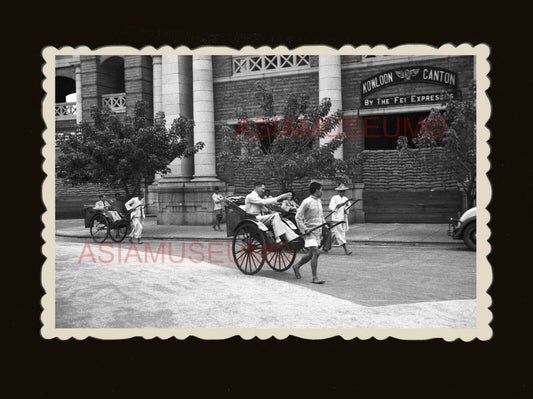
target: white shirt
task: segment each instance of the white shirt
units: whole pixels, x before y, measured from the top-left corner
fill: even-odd
[[[128,211],[133,209],[134,210],[130,213],[131,218],[137,217],[145,219],[144,201],[144,197],[141,201],[138,197],[134,197],[129,200],[129,201],[125,203],[125,206]]]
[[[97,201],[93,209],[103,211],[108,207],[109,209],[110,205],[109,202],[107,200],[101,201],[103,200],[98,200],[100,201]]]
[[[330,199],[329,209],[334,212],[332,215],[332,221],[342,221],[346,219],[349,212],[349,210],[346,211],[346,214],[344,213],[346,209],[350,205],[346,196],[335,195]],[[346,204],[341,206],[336,210],[334,209],[340,204]]]
[[[262,213],[271,213],[263,206],[273,204],[277,202],[277,197],[271,198],[267,198],[265,199],[260,197],[258,193],[255,190],[246,196],[245,201],[245,211],[250,214],[256,215],[260,215]]]
[[[212,195],[212,199],[214,203],[214,210],[218,210],[223,208],[223,204],[222,201],[224,197],[219,193],[215,193]]]
[[[325,223],[323,215],[323,209],[321,200],[311,195],[303,200],[296,214],[295,219],[300,230],[303,232],[307,229],[311,229]]]

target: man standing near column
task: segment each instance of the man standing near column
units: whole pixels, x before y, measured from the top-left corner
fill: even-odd
[[[329,208],[333,212],[332,217],[332,221],[335,225],[336,222],[344,221],[345,223],[339,224],[332,229],[336,240],[339,245],[342,246],[346,255],[350,255],[353,253],[346,248],[346,232],[349,228],[348,224],[349,202],[345,195],[345,191],[349,188],[342,184],[335,189],[339,193],[333,196],[330,201]]]
[[[217,226],[219,231],[221,230],[220,223],[223,219],[223,213],[224,207],[223,203],[224,197],[220,194],[218,186],[214,187],[214,192],[212,196],[213,204],[213,222],[212,226],[215,231],[217,230]]]
[[[129,240],[131,242],[136,237],[138,244],[142,244],[141,239],[143,227],[145,216],[145,212],[144,205],[145,205],[143,192],[141,191],[137,197],[133,197],[127,202],[125,204],[126,209],[131,212],[130,214],[132,226],[132,229]]]

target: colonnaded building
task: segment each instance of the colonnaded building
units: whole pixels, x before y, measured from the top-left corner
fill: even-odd
[[[203,141],[206,147],[191,158],[177,159],[169,165],[171,173],[159,178],[148,188],[148,214],[156,215],[159,224],[210,224],[212,205],[210,199],[214,186],[219,186],[223,194],[245,194],[251,190],[253,181],[260,177],[261,159],[253,170],[240,170],[232,175],[223,172],[215,157],[222,140],[216,126],[237,127],[236,109],[243,110],[250,119],[259,118],[261,112],[254,98],[254,83],[262,81],[273,90],[276,110],[281,110],[289,93],[307,94],[313,107],[327,97],[332,101],[331,111],[341,110],[343,118],[364,120],[366,134],[352,135],[334,156],[346,158],[364,153],[364,162],[352,180],[347,195],[361,200],[350,215],[350,220],[357,223],[402,222],[445,223],[463,207],[463,198],[456,182],[436,159],[423,167],[399,155],[395,145],[398,135],[411,134],[419,121],[428,116],[431,109],[441,107],[443,93],[451,94],[456,98],[475,100],[475,60],[473,56],[368,56],[322,55],[225,55],[213,56],[199,55],[115,56],[56,56],[56,94],[55,117],[56,134],[74,132],[77,123],[90,120],[90,109],[95,106],[106,106],[119,115],[132,115],[136,102],[143,100],[150,104],[153,113],[164,111],[168,126],[181,115],[195,120],[194,142]],[[93,204],[101,192],[111,197],[118,189],[93,185],[76,185],[56,179],[56,218],[81,217],[84,204]],[[325,182],[323,200],[325,206],[334,192],[335,182]],[[299,198],[304,198],[309,181],[298,181],[294,188]],[[273,194],[280,190],[272,182],[266,181]]]

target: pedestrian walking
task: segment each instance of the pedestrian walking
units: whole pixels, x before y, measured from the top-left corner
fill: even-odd
[[[219,192],[219,186],[214,187],[214,192],[212,196],[213,206],[213,222],[212,226],[215,231],[217,230],[221,231],[220,223],[223,219],[223,203],[224,197]]]
[[[125,204],[126,209],[131,212],[130,213],[132,228],[129,238],[130,243],[135,239],[137,239],[138,244],[142,244],[141,240],[143,228],[145,217],[145,205],[144,196],[143,192],[139,192],[138,196],[132,198],[127,202]]]
[[[339,193],[335,195],[330,199],[329,209],[333,212],[332,217],[332,223],[343,221],[346,223],[341,223],[333,228],[333,234],[338,244],[342,246],[346,255],[350,255],[353,253],[347,249],[346,233],[349,228],[348,220],[349,208],[350,205],[349,200],[345,195],[345,193],[348,188],[344,184],[340,184],[335,190]]]
[[[301,232],[306,235],[304,236],[305,242],[304,246],[309,249],[309,252],[304,254],[297,263],[293,266],[293,270],[297,279],[302,278],[299,269],[308,262],[311,261],[312,283],[317,284],[323,284],[326,282],[319,279],[317,274],[318,266],[318,260],[320,253],[319,247],[321,242],[322,232],[320,228],[315,228],[325,223],[323,212],[321,199],[322,193],[322,185],[317,182],[311,182],[309,190],[310,196],[304,199],[299,207],[295,217],[298,226]],[[314,227],[315,230],[311,231]]]

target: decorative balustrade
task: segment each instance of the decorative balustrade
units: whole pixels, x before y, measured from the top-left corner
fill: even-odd
[[[262,73],[272,71],[282,71],[304,67],[307,68],[311,66],[310,61],[310,56],[306,55],[262,55],[260,56],[242,56],[233,58],[233,74],[237,75],[253,73]]]
[[[56,120],[65,120],[76,119],[76,103],[74,102],[66,102],[64,103],[56,103],[55,106],[55,116]]]
[[[110,108],[113,112],[117,113],[126,112],[126,97],[125,93],[115,93],[111,94],[102,95],[103,106]]]

